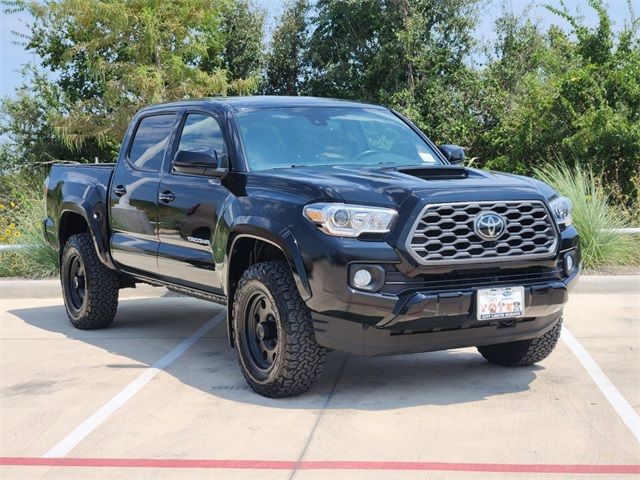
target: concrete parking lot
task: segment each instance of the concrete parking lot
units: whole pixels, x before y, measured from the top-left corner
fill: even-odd
[[[592,478],[629,478],[640,473],[640,276],[584,277],[566,310],[564,337],[551,357],[534,367],[510,369],[490,365],[473,349],[371,359],[331,352],[320,384],[309,393],[293,399],[270,400],[254,394],[246,385],[236,364],[235,351],[228,347],[222,308],[202,301],[167,295],[163,289],[146,288],[123,291],[116,323],[105,331],[78,331],[69,326],[56,282],[0,282],[0,479],[170,478],[353,479]]]

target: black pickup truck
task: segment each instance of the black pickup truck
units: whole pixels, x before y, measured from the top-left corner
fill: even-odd
[[[370,355],[397,354],[475,346],[488,361],[505,366],[527,366],[548,357],[560,336],[563,306],[580,270],[579,238],[571,222],[571,202],[535,179],[462,167],[463,149],[450,145],[436,146],[403,115],[381,106],[326,99],[298,97],[240,97],[184,101],[147,107],[133,117],[115,165],[54,165],[45,183],[47,212],[44,227],[46,239],[59,253],[62,288],[68,317],[78,329],[109,327],[116,314],[119,289],[146,282],[226,305],[229,341],[237,350],[240,367],[251,388],[264,396],[277,397],[299,394],[311,388],[321,372],[327,349]]]

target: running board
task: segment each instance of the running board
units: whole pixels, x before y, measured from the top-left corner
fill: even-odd
[[[193,288],[175,284],[157,279],[144,276],[143,275],[126,272],[124,272],[133,277],[137,281],[159,287],[164,287],[173,292],[204,300],[227,306],[227,300],[225,296]]]

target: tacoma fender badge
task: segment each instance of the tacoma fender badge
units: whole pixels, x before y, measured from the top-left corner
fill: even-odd
[[[204,245],[210,245],[210,240],[206,239],[198,238],[199,237],[188,236],[187,239],[190,242],[199,244]]]

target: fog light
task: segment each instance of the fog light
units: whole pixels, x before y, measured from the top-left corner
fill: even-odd
[[[384,284],[385,280],[385,269],[380,265],[351,264],[349,268],[349,283],[352,288],[369,292],[376,292],[380,290]]]
[[[566,275],[570,275],[575,265],[575,262],[573,253],[567,253],[564,258],[564,271]]]
[[[372,276],[369,270],[361,269],[356,271],[353,277],[353,282],[355,287],[360,288],[364,288],[370,285],[372,280]]]

